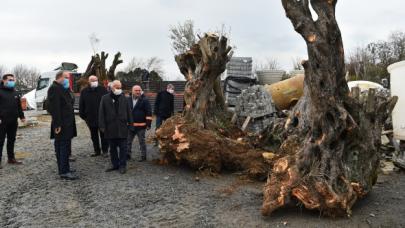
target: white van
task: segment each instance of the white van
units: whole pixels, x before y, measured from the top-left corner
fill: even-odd
[[[70,88],[77,98],[75,101],[75,108],[79,109],[78,108],[78,94],[80,89],[77,84],[77,81],[81,78],[81,73],[76,73],[77,65],[72,63],[67,63],[63,62],[61,66],[52,71],[42,73],[37,83],[36,91],[35,95],[35,99],[37,110],[47,110],[47,101],[46,103],[48,89],[52,84],[55,79],[56,73],[60,70],[64,70],[70,72]]]

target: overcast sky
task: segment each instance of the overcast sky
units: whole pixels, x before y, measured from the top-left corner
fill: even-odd
[[[285,70],[292,69],[292,59],[296,57],[304,58],[306,54],[306,47],[304,42],[294,30],[290,22],[285,16],[280,0],[163,0],[26,0],[0,0],[0,64],[10,69],[18,63],[36,67],[41,71],[53,70],[62,60],[79,64],[80,70],[84,70],[92,54],[89,37],[94,32],[100,40],[98,51],[104,50],[112,55],[120,50],[124,61],[121,68],[133,57],[148,57],[157,56],[163,59],[166,76],[173,79],[179,75],[170,46],[168,35],[168,27],[191,18],[195,22],[195,26],[202,32],[216,30],[223,24],[231,28],[231,43],[236,46],[235,56],[250,56],[255,59],[276,58]],[[339,0],[337,10],[337,18],[342,32],[346,53],[356,47],[374,41],[386,39],[390,32],[400,30],[405,32],[405,20],[404,16],[405,2],[401,0]]]

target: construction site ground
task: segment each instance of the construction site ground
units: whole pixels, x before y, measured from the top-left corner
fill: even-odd
[[[49,115],[40,115],[38,125],[19,129],[16,145],[17,156],[25,163],[21,166],[12,166],[5,164],[6,156],[3,160],[3,167],[0,171],[0,227],[212,227],[405,227],[405,173],[400,171],[380,175],[374,189],[366,198],[359,201],[353,208],[353,215],[349,218],[341,218],[335,219],[322,217],[318,211],[309,211],[298,205],[293,205],[275,212],[269,217],[263,217],[260,212],[263,182],[248,180],[237,173],[225,173],[215,176],[197,172],[187,168],[169,165],[160,165],[150,160],[159,158],[158,149],[150,142],[148,146],[148,162],[140,163],[135,160],[129,161],[127,174],[122,175],[117,172],[107,173],[103,171],[110,165],[109,158],[89,157],[93,150],[88,130],[83,122],[77,117],[78,137],[73,140],[73,154],[78,160],[72,164],[81,178],[76,181],[65,181],[60,179],[56,172],[56,161],[52,143],[49,138],[50,120]],[[139,149],[135,144],[133,153],[137,156]],[[152,129],[147,134],[154,134]]]

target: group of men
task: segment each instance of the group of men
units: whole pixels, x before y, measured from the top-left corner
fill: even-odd
[[[143,93],[142,88],[138,85],[133,86],[131,94],[127,97],[123,91],[121,82],[117,80],[111,82],[107,88],[100,84],[98,78],[93,75],[88,78],[88,86],[81,91],[79,105],[80,116],[86,123],[89,129],[94,150],[93,157],[100,156],[106,157],[110,156],[111,166],[105,172],[118,171],[122,174],[126,173],[127,165],[127,160],[132,158],[132,146],[133,141],[136,135],[140,145],[140,162],[145,161],[147,152],[145,137],[147,130],[151,129],[152,117],[152,109],[149,101]],[[51,138],[54,142],[59,177],[63,179],[72,180],[78,179],[76,172],[69,164],[69,157],[71,153],[72,139],[77,136],[74,108],[74,96],[70,89],[70,74],[64,70],[56,73],[55,79],[48,91],[48,111],[51,115]],[[9,74],[4,76],[0,88],[0,158],[6,135],[7,137],[8,164],[22,164],[14,159],[14,146],[18,117],[25,122],[24,114],[21,108],[20,99],[16,94],[13,84],[15,85],[15,77]],[[174,86],[169,84],[166,90],[158,93],[154,108],[157,119],[156,128],[160,128],[161,123],[174,114]]]

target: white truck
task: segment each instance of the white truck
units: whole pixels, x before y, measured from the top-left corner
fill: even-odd
[[[70,73],[70,90],[74,93],[75,97],[75,109],[78,109],[78,101],[80,93],[80,89],[76,82],[81,78],[81,73],[77,73],[77,65],[73,63],[69,63],[63,62],[61,66],[52,71],[42,73],[38,81],[35,95],[35,99],[37,110],[47,110],[47,93],[49,88],[55,79],[56,73],[60,70],[64,70]]]

